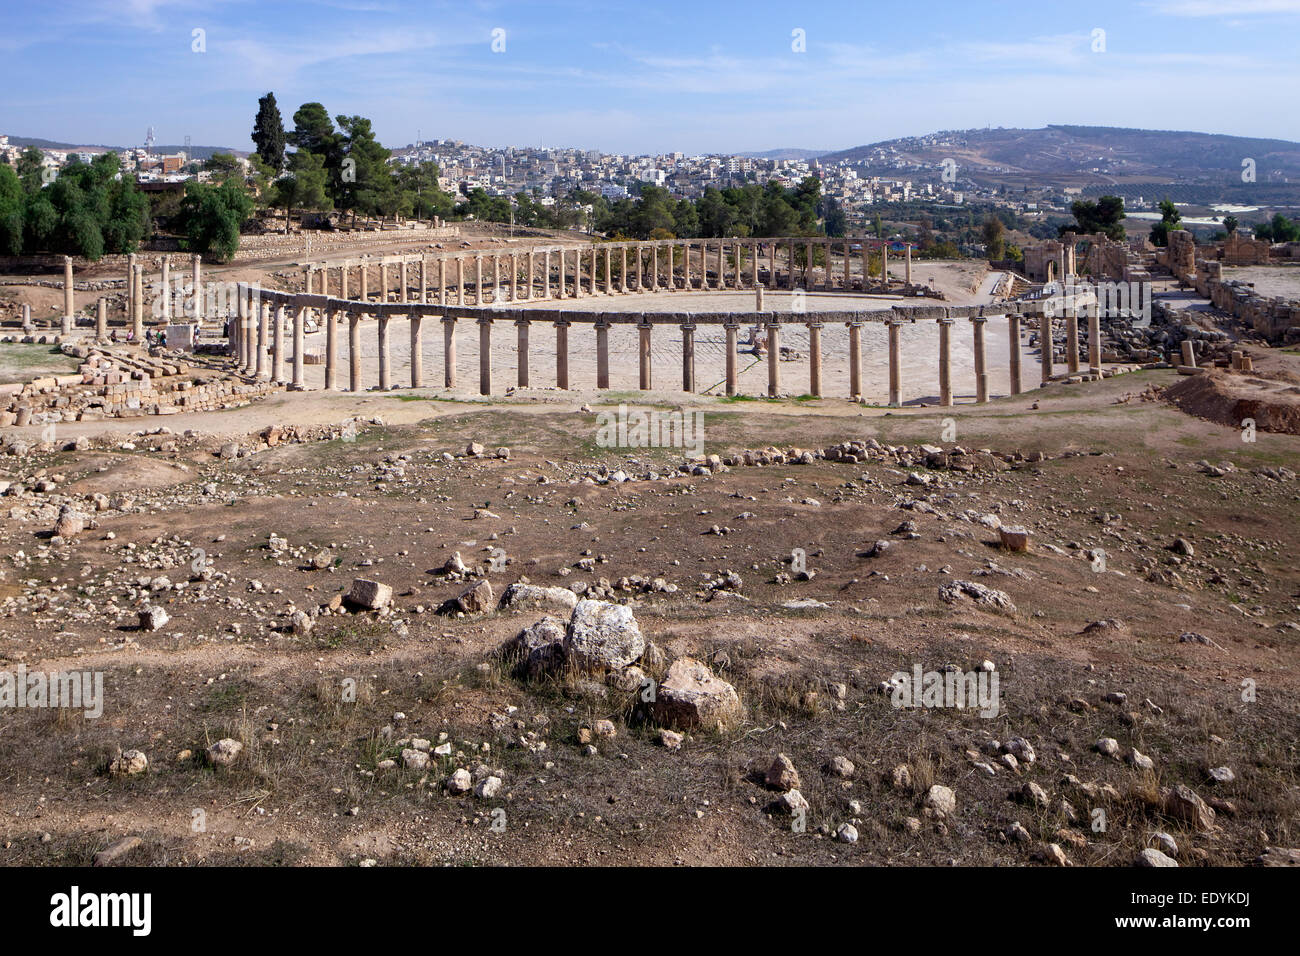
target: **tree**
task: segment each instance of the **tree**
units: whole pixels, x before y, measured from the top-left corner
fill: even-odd
[[[286,137],[281,115],[273,92],[269,92],[258,100],[259,107],[251,137],[256,146],[256,154],[267,167],[277,174],[284,168]]]
[[[342,166],[344,137],[334,129],[334,125],[323,105],[316,101],[302,105],[294,114],[294,130],[286,135],[287,140],[297,151],[310,153],[321,157],[326,174],[327,194],[332,197],[338,196],[342,190]]]
[[[29,195],[34,194],[40,190],[44,184],[42,176],[44,161],[43,153],[37,147],[29,146],[19,155],[16,170],[25,192]]]
[[[367,215],[387,216],[396,214],[399,201],[399,193],[388,163],[392,153],[380,144],[374,136],[371,121],[365,117],[340,115],[336,118],[339,126],[337,141],[340,149],[339,174],[332,191],[338,207]]]
[[[1003,259],[1005,254],[1005,227],[1001,219],[993,215],[988,215],[984,220],[981,231],[982,238],[985,248],[987,258],[992,261]]]
[[[1300,241],[1300,223],[1289,220],[1280,213],[1276,213],[1271,220],[1257,224],[1254,229],[1257,238],[1273,242],[1283,242]]]
[[[233,154],[224,152],[214,152],[203,164],[203,170],[216,173],[219,180],[223,181],[237,175],[241,169],[239,161]]]
[[[286,217],[285,232],[288,233],[293,208],[316,209],[324,208],[329,202],[326,190],[326,175],[324,157],[306,150],[299,150],[289,157],[289,173],[276,182],[273,192],[277,205],[285,209]]]
[[[1075,232],[1085,234],[1101,233],[1114,241],[1123,241],[1125,237],[1122,222],[1126,215],[1122,197],[1114,196],[1104,196],[1095,202],[1088,200],[1076,200],[1071,207],[1071,211],[1075,218],[1075,224],[1062,225],[1059,229],[1059,235],[1063,236],[1067,232]]]
[[[1167,197],[1158,204],[1163,218],[1153,226],[1150,233],[1150,238],[1153,244],[1159,247],[1167,246],[1169,232],[1183,228],[1179,224],[1181,220],[1181,216],[1175,204]]]
[[[24,217],[24,195],[22,183],[14,169],[6,163],[0,166],[0,254],[9,255],[20,255],[23,249]]]
[[[229,261],[238,247],[240,226],[253,213],[253,204],[247,193],[233,182],[228,181],[217,186],[195,182],[187,182],[185,198],[182,203],[182,216],[186,238],[184,245],[187,251],[210,254],[222,262]]]
[[[1235,215],[1227,215],[1222,221],[1225,231],[1229,234],[1234,234],[1239,226],[1239,221]]]

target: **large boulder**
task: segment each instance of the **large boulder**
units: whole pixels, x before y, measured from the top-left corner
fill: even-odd
[[[578,666],[595,670],[612,670],[625,667],[638,661],[645,649],[645,642],[630,607],[596,600],[582,600],[576,604],[565,637],[564,647],[570,662]]]
[[[743,715],[741,703],[733,686],[715,676],[705,664],[692,658],[682,657],[672,663],[664,680],[657,690],[653,706],[654,719],[660,724],[680,728],[702,728],[722,730],[737,722]]]
[[[500,602],[501,608],[547,607],[572,611],[577,603],[577,595],[567,588],[555,587],[545,587],[522,583],[513,583],[505,591]]]
[[[476,614],[483,613],[491,609],[493,605],[493,592],[490,584],[485,578],[467,585],[457,597],[455,603],[458,610],[466,614]]]

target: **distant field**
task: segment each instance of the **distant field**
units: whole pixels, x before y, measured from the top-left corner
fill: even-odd
[[[0,347],[0,384],[23,382],[42,374],[65,374],[75,371],[78,364],[77,360],[63,354],[49,345],[20,344],[7,344]]]

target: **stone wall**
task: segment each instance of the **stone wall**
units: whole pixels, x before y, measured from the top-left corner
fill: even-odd
[[[283,386],[272,383],[253,383],[218,372],[193,372],[181,362],[166,356],[150,356],[98,349],[86,349],[84,363],[75,374],[39,377],[28,383],[0,385],[0,425],[41,425],[58,422],[96,421],[238,407],[267,394],[283,390]]]
[[[1300,340],[1300,300],[1262,296],[1250,286],[1238,280],[1225,280],[1222,276],[1223,263],[1217,260],[1197,260],[1193,283],[1198,294],[1209,299],[1214,306],[1232,315],[1250,326],[1258,333],[1271,341],[1292,342]]]

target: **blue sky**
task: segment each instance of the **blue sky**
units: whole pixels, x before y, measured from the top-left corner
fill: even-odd
[[[258,96],[274,90],[287,124],[299,104],[318,99],[332,113],[368,115],[385,145],[401,146],[421,135],[495,145],[578,146],[612,152],[732,152],[790,146],[831,149],[942,129],[1058,123],[1178,129],[1300,140],[1299,0],[1142,0],[1084,3],[921,0],[796,3],[660,0],[499,3],[336,0],[308,3],[241,0],[0,0],[0,132],[82,143],[139,144],[152,125],[159,143],[193,142],[247,149]],[[504,52],[492,52],[493,30],[504,30]],[[194,30],[202,30],[206,52],[194,52]],[[806,51],[793,50],[797,30],[804,32]],[[1094,52],[1096,30],[1104,31],[1104,51]]]

